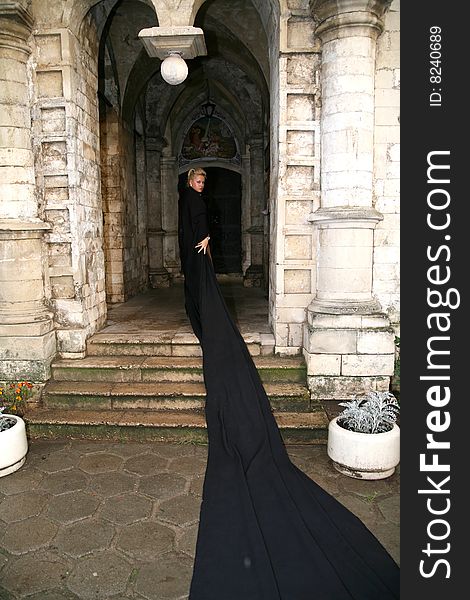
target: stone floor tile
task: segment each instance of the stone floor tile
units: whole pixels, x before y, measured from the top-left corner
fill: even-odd
[[[91,552],[108,549],[115,534],[115,529],[113,525],[107,521],[91,518],[73,524],[62,528],[61,529],[54,540],[54,545],[60,552],[75,557],[80,557]]]
[[[73,569],[68,578],[66,584],[69,589],[76,594],[83,600],[107,600],[114,595],[124,592],[133,568],[129,561],[113,552],[106,551],[92,556],[79,559],[74,565]]]
[[[65,452],[62,451],[50,453],[51,454],[36,455],[36,459],[34,465],[36,468],[47,473],[53,473],[61,471],[66,471],[72,469],[75,465],[74,458]]]
[[[179,600],[181,596],[188,593],[192,572],[192,560],[183,554],[175,553],[168,553],[161,557],[156,564],[150,563],[145,564],[139,567],[135,587],[136,591],[140,594],[147,600]]]
[[[7,476],[5,476],[0,478],[0,493],[5,495],[16,494],[28,491],[35,488],[44,477],[44,473],[35,469],[21,469]]]
[[[56,535],[58,528],[56,524],[44,516],[32,517],[14,523],[8,524],[0,545],[12,554],[22,554],[32,550],[36,550],[48,546],[51,541]]]
[[[166,470],[170,460],[151,453],[147,453],[128,458],[125,462],[123,468],[127,471],[140,475],[145,476],[153,475]]]
[[[105,473],[118,470],[121,466],[123,462],[123,458],[114,454],[110,454],[99,452],[92,453],[81,456],[78,465],[81,470],[89,474]]]
[[[22,520],[30,517],[39,515],[43,509],[50,496],[47,493],[33,490],[20,494],[12,495],[5,498],[0,504],[0,514],[2,519],[9,523]]]
[[[194,456],[194,449],[195,447],[191,444],[176,444],[154,443],[151,448],[152,452],[162,457],[167,458],[173,458],[185,456]]]
[[[198,523],[195,524],[182,529],[182,533],[177,540],[176,545],[176,549],[187,554],[194,558],[195,554],[196,545],[198,529]]]
[[[54,473],[45,476],[39,484],[39,488],[56,495],[71,492],[76,492],[86,488],[88,484],[88,477],[83,473],[77,470],[72,470],[70,471]]]
[[[107,445],[107,452],[126,458],[137,455],[144,454],[148,453],[151,449],[152,445],[151,443],[142,443],[134,441],[111,442],[111,440]]]
[[[91,477],[90,480],[89,488],[100,495],[107,497],[133,491],[137,488],[138,482],[136,477],[129,474],[118,472],[112,472],[106,473],[97,474]]]
[[[70,441],[70,451],[80,456],[85,455],[91,453],[103,452],[104,453],[109,452],[110,444],[112,442],[97,440],[86,440],[76,439]]]
[[[198,522],[201,504],[201,499],[190,495],[183,495],[163,502],[157,507],[156,517],[160,520],[183,526]]]
[[[37,594],[31,596],[27,596],[27,600],[80,600],[78,596],[66,590],[65,591],[59,590],[49,590],[47,591],[42,591]]]
[[[174,549],[175,534],[173,530],[161,524],[150,521],[143,521],[123,527],[116,542],[116,547],[137,560],[152,560],[164,553]]]
[[[124,525],[130,524],[147,518],[151,515],[153,507],[153,502],[146,497],[135,494],[124,494],[106,498],[100,509],[99,516],[112,522],[117,524]]]
[[[139,492],[157,499],[167,499],[180,494],[185,490],[186,484],[186,479],[178,474],[172,473],[161,473],[156,475],[142,478],[139,483]]]
[[[49,517],[61,523],[72,523],[90,516],[96,511],[100,503],[100,499],[97,495],[93,495],[87,492],[79,491],[52,497],[49,503],[46,513]]]
[[[377,513],[373,505],[357,497],[344,495],[340,495],[335,498],[347,508],[351,511],[369,527],[371,524],[376,522],[377,518]]]
[[[38,439],[34,439],[29,441],[29,455],[44,455],[70,448],[70,440]]]
[[[346,477],[341,478],[341,487],[344,491],[366,497],[372,497],[376,498],[390,493],[394,485],[394,476],[385,479],[375,480],[365,480]]]
[[[1,585],[9,592],[15,595],[22,596],[37,594],[42,600],[42,594],[51,589],[60,588],[62,581],[67,575],[69,569],[69,565],[67,560],[50,552],[41,551],[41,552],[30,553],[11,561],[5,568],[2,573],[2,578]]]
[[[204,480],[206,475],[202,474],[196,474],[191,480],[190,487],[189,489],[190,493],[200,497],[202,496]]]
[[[382,500],[377,500],[377,506],[379,510],[385,519],[390,522],[398,525],[400,522],[400,501],[398,496],[394,495],[389,497]]]
[[[176,458],[171,461],[169,468],[169,471],[179,473],[183,475],[191,476],[195,474],[202,474],[205,472],[207,464],[207,460],[202,459],[197,457],[179,457],[181,458]]]
[[[377,538],[386,548],[390,555],[391,555],[398,565],[400,564],[400,535],[395,524],[384,522],[376,523],[370,526],[370,529]]]

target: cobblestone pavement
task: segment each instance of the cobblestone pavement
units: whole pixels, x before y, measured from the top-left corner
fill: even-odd
[[[193,561],[203,481],[207,457],[207,447],[164,443],[96,442],[84,440],[31,440],[26,464],[16,472],[0,478],[0,599],[59,600],[122,600],[126,599],[153,600],[187,600]],[[288,446],[288,452],[293,462],[358,516],[373,532],[399,563],[399,471],[388,479],[377,481],[360,481],[340,475],[331,465],[324,446]]]

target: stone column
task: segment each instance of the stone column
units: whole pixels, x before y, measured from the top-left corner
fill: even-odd
[[[178,225],[178,175],[177,160],[175,156],[161,156],[161,223],[163,238],[163,266],[172,277],[178,276],[180,272],[180,266],[178,240],[178,233],[177,229]]]
[[[394,343],[389,321],[372,293],[374,228],[383,217],[373,206],[374,88],[376,41],[383,28],[381,18],[390,1],[386,0],[310,0],[313,14],[319,24],[316,31],[322,43],[321,185],[321,207],[309,217],[318,229],[318,248],[316,293],[307,311],[308,322],[304,330],[304,352],[307,362],[310,388],[314,397],[322,400],[351,398],[370,389],[388,389],[394,363]]]
[[[162,226],[162,204],[160,163],[162,150],[166,143],[163,137],[148,137],[146,140],[147,184],[148,206],[148,227],[147,231],[148,235],[149,261],[149,277],[151,288],[169,287],[170,283],[170,275],[167,269],[163,265],[163,238],[164,232]]]
[[[263,282],[263,235],[264,231],[263,212],[265,200],[264,185],[264,146],[262,134],[249,140],[250,160],[250,189],[251,187],[250,225],[247,231],[250,235],[250,264],[244,276],[244,283],[245,287],[260,287]]]
[[[17,3],[0,3],[0,242],[0,381],[26,379],[38,382],[47,380],[50,375],[50,363],[56,351],[55,333],[53,329],[52,314],[46,310],[44,284],[46,262],[43,237],[49,226],[38,218],[38,209],[35,192],[35,180],[33,154],[31,144],[31,122],[27,67],[30,51],[27,41],[31,33],[32,17]]]

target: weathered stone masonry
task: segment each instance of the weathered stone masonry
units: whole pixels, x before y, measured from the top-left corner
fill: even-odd
[[[22,0],[0,3],[0,380],[23,378],[46,382],[54,356],[79,358],[85,356],[87,339],[105,324],[108,303],[123,302],[149,287],[169,286],[180,277],[177,237],[177,182],[182,137],[207,98],[208,88],[215,98],[218,112],[233,132],[240,152],[239,163],[229,166],[241,176],[241,208],[242,272],[245,285],[259,285],[265,277],[269,293],[269,315],[277,353],[305,355],[312,398],[322,400],[348,398],[367,389],[388,389],[394,363],[394,335],[399,334],[399,0],[219,0],[206,6],[204,0],[184,0],[176,11],[174,0],[122,1],[114,16],[115,0]],[[159,76],[159,60],[149,58],[137,35],[141,28],[193,26],[202,20],[208,40],[217,35],[220,55],[209,55],[195,67],[186,84],[168,87]],[[199,165],[224,166],[209,160]]]

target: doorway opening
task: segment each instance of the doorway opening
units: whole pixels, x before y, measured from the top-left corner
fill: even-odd
[[[207,174],[203,196],[207,205],[209,225],[211,240],[211,250],[215,272],[219,274],[228,274],[241,275],[242,271],[241,217],[241,175],[235,171],[218,167],[203,167]],[[179,192],[183,190],[186,184],[187,173],[183,172],[179,177]]]

